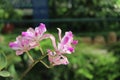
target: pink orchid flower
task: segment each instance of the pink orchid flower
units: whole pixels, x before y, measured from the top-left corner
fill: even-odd
[[[58,44],[58,52],[59,50],[61,54],[66,54],[64,53],[72,54],[70,53],[74,52],[74,46],[72,45],[75,45],[79,42],[75,40],[73,40],[73,35],[71,31],[65,33],[65,34],[62,38],[61,36],[61,32],[62,32],[60,28],[57,28],[59,32],[58,33],[60,42]]]
[[[11,49],[16,50],[16,55],[20,55],[24,53],[22,52],[25,52],[33,48],[31,46],[30,48],[29,41],[21,36],[19,36],[17,37],[15,42],[10,42],[9,44],[10,48],[13,48]]]
[[[48,58],[50,62],[53,66],[60,65],[62,64],[65,65],[69,64],[69,62],[67,58],[68,57],[62,56],[64,55],[59,55],[55,52],[53,52],[49,50],[48,51]]]
[[[22,36],[31,41],[30,43],[31,47],[32,45],[33,47],[38,46],[39,41],[41,41],[41,39],[44,39],[43,36],[46,31],[46,29],[45,24],[41,23],[40,24],[39,26],[35,28],[35,31],[33,28],[29,28],[26,32],[22,32]]]
[[[73,52],[74,52],[74,47],[71,45],[75,45],[79,42],[75,40],[73,40],[73,35],[71,31],[65,33],[65,34],[62,39],[61,35],[61,31],[62,32],[60,28],[58,28],[59,33],[58,31],[58,33],[60,42],[58,43],[58,47],[56,46],[55,37],[51,35],[48,35],[48,37],[52,40],[53,46],[55,49],[55,51],[53,52],[49,50],[48,51],[48,58],[50,62],[53,66],[57,65],[61,65],[62,64],[67,65],[69,62],[67,58],[68,57],[66,57],[62,55],[68,53],[69,54]]]

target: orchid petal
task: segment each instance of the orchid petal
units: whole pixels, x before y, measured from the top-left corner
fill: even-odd
[[[62,45],[64,45],[68,43],[69,39],[70,38],[66,36],[66,37],[63,38],[61,42]]]
[[[29,40],[28,40],[25,38],[21,36],[19,36],[17,37],[15,42],[10,42],[9,45],[13,50],[16,50],[16,55],[20,55],[24,53],[22,52],[24,52],[33,48],[33,47],[30,46],[30,44]]]
[[[66,44],[70,44],[73,40],[73,35],[71,31],[67,32],[66,32],[64,37],[62,38],[61,43],[61,44],[65,45]]]
[[[27,38],[30,39],[35,37],[35,32],[33,28],[30,28],[26,31],[28,32],[22,32],[22,36]]]
[[[58,29],[58,34],[60,42],[62,40],[61,35],[62,32],[60,28],[56,28]]]
[[[78,45],[78,40],[73,40],[72,44],[76,45],[77,43]]]
[[[51,34],[44,34],[41,38],[40,40],[50,38],[52,42],[53,46],[55,49],[56,51],[57,49],[55,37]]]
[[[55,52],[49,51],[48,52],[48,58],[50,62],[53,66],[58,65],[62,65],[60,64],[67,65],[69,63],[68,59],[66,59],[68,58],[62,55],[55,54]]]
[[[9,44],[10,48],[14,49],[15,50],[21,49],[19,45],[20,44],[18,44],[15,42],[10,42]]]
[[[57,65],[61,65],[62,64],[67,65],[69,63],[67,57],[61,55],[57,55],[57,56],[51,58],[51,62],[54,66]]]
[[[23,52],[22,50],[17,50],[16,53],[16,55],[20,55],[24,53]]]
[[[39,35],[43,35],[43,33],[47,31],[46,30],[45,24],[41,23],[40,24],[39,26],[35,28],[35,32],[39,34]]]
[[[70,47],[68,49],[70,52],[74,52],[74,48]]]
[[[45,24],[41,23],[40,23],[39,27],[43,33],[46,32],[46,28]]]
[[[22,36],[18,36],[16,39],[16,42],[18,42],[22,41]]]
[[[61,65],[61,64],[65,65],[69,64],[69,62],[67,58],[68,57],[66,57],[62,55],[58,55],[53,58],[54,60],[53,64],[54,66],[57,65]]]
[[[65,33],[66,36],[70,36],[73,37],[73,35],[71,31]]]
[[[69,32],[65,32],[65,34],[61,40],[58,44],[58,48],[59,54],[67,54],[65,53],[70,54],[73,52],[74,52],[74,48],[72,46],[73,43],[74,45],[78,43],[78,41],[73,40],[73,35],[71,31],[67,31]]]
[[[33,28],[30,28],[26,31],[29,32],[34,33],[35,32]]]

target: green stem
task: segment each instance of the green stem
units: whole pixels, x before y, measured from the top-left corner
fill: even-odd
[[[44,55],[44,53],[38,41],[37,42],[39,45],[39,49],[42,55]]]
[[[41,47],[42,46],[39,46],[40,52],[41,50],[42,55],[44,55],[44,53]]]
[[[28,51],[26,51],[27,54],[29,58],[33,63],[34,61],[34,60],[31,55],[30,55]]]
[[[27,69],[22,75],[20,79],[21,80],[25,77],[25,76],[35,65],[36,64],[39,62],[38,60],[36,61],[30,65],[31,66],[27,68]]]
[[[45,65],[46,68],[52,68],[46,64],[46,63],[41,60],[39,61],[44,65]]]
[[[51,68],[51,66],[49,66],[44,62],[41,60],[47,56],[47,54],[44,55],[39,58],[39,61],[47,68]]]
[[[41,60],[47,56],[47,54],[42,55],[39,59],[38,57],[38,60]]]
[[[37,60],[32,63],[22,75],[20,79],[21,80],[25,77],[25,76],[35,65],[36,64],[39,62],[40,62],[44,64],[45,65],[42,60],[44,58],[48,55],[46,54],[42,56]],[[48,65],[47,68],[49,67]],[[27,54],[28,54],[28,53],[27,52]],[[41,61],[42,61],[43,62],[41,62]]]

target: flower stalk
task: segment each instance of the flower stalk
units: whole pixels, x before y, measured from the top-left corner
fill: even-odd
[[[40,45],[39,48],[42,55],[44,55],[44,53]]]
[[[39,61],[47,68],[52,68],[46,64],[46,63],[41,60]]]
[[[40,61],[36,61],[32,63],[26,70],[22,75],[20,78],[20,80],[24,80],[23,79],[30,70]]]
[[[21,80],[25,77],[30,70],[39,62],[40,62],[44,65],[45,65],[46,68],[52,68],[49,66],[44,62],[41,60],[43,59],[48,55],[46,54],[42,56],[38,59],[33,62],[26,70],[22,75],[20,79]],[[27,53],[28,53],[28,52],[27,51]]]
[[[28,51],[26,51],[27,54],[29,58],[33,63],[34,61],[34,60]]]

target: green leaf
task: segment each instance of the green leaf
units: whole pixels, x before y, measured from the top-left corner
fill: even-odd
[[[0,71],[0,76],[5,77],[9,77],[10,75],[11,74],[7,71]]]
[[[0,72],[7,64],[7,62],[6,57],[3,52],[1,53],[0,54]]]
[[[93,76],[88,70],[84,69],[79,69],[77,73],[82,75],[89,79],[92,79],[93,77]]]

